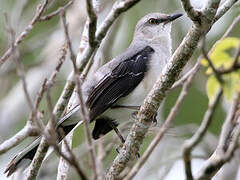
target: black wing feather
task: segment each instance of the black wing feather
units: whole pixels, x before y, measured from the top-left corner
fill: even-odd
[[[125,60],[120,62],[113,70],[113,71],[105,76],[90,93],[86,103],[90,110],[90,119],[93,120],[114,104],[119,98],[126,96],[133,90],[134,90],[144,77],[144,75],[148,69],[149,59],[151,55],[154,51],[150,46],[146,46],[146,47],[138,52],[133,56]]]

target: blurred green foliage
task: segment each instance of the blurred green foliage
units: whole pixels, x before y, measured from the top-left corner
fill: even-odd
[[[209,57],[213,64],[213,65],[216,69],[220,69],[223,70],[228,69],[234,66],[235,60],[235,55],[240,45],[240,38],[228,37],[219,42],[216,43],[213,48],[212,52],[211,52]],[[240,91],[240,71],[238,70],[234,70],[233,68],[233,71],[222,75],[223,81],[224,96],[228,101],[232,101],[235,94]],[[221,85],[219,81],[216,78],[211,67],[208,67],[208,61],[205,59],[202,60],[202,65],[206,67],[207,67],[206,74],[209,75],[207,82],[206,88],[208,97],[211,102],[213,98],[214,97],[216,92],[220,89]],[[238,60],[240,63],[240,59],[238,56]]]

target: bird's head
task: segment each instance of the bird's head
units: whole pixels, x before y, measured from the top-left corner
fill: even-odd
[[[183,15],[181,14],[173,14],[171,15],[159,13],[152,13],[143,17],[137,24],[135,30],[135,36],[133,36],[139,38],[137,39],[152,40],[166,37],[170,37],[171,29],[171,25],[172,21],[173,21]]]

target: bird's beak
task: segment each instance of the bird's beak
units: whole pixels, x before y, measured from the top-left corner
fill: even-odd
[[[166,21],[164,21],[164,24],[166,24],[173,21],[178,18],[182,16],[184,14],[178,13],[176,14],[168,15],[166,19]]]

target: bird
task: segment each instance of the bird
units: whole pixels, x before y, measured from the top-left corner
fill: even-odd
[[[97,139],[102,136],[113,130],[117,131],[117,126],[123,122],[130,119],[132,114],[139,109],[148,93],[149,93],[158,77],[161,75],[162,71],[170,59],[172,52],[171,25],[173,21],[182,16],[182,13],[166,14],[156,12],[148,14],[141,18],[136,25],[133,39],[129,46],[125,51],[102,66],[94,73],[88,76],[82,85],[82,93],[83,101],[88,109],[90,122],[96,122],[92,132],[93,139]],[[80,107],[78,95],[75,89],[69,101],[67,108],[67,113],[58,121],[56,129],[62,128],[66,136],[79,122],[83,122],[78,111],[79,111]],[[16,155],[8,165],[5,171],[9,177],[18,169],[27,167],[33,158],[40,142],[40,137],[22,151]]]

